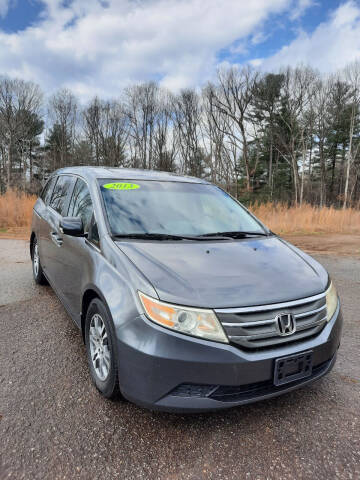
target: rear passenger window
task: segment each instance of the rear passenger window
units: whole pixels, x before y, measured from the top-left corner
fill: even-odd
[[[54,188],[50,204],[50,208],[51,207],[60,214],[64,215],[67,204],[67,200],[68,194],[73,184],[73,179],[71,176],[61,175],[57,177],[57,181]]]
[[[44,202],[47,206],[49,204],[53,190],[54,185],[56,180],[56,177],[51,177],[47,182],[40,196],[40,197]]]
[[[89,190],[87,184],[83,180],[79,179],[76,182],[75,186],[70,203],[68,214],[68,216],[75,217],[80,217],[83,222],[84,231],[86,234],[89,230],[90,223],[93,211],[93,207],[91,198]]]

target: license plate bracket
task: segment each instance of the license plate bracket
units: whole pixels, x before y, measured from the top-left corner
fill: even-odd
[[[278,386],[282,385],[311,376],[312,372],[312,356],[313,352],[311,350],[297,354],[279,358],[275,360],[274,377],[274,384]]]

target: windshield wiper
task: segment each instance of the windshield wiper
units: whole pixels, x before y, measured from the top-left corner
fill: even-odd
[[[267,233],[258,232],[244,231],[231,231],[227,232],[216,232],[204,234],[199,237],[222,237],[238,239],[239,238],[243,238],[251,236],[269,236],[269,234]]]
[[[268,234],[259,232],[231,231],[233,232],[217,232],[209,233],[198,235],[181,235],[158,233],[134,233],[114,234],[112,238],[119,239],[139,239],[160,241],[165,240],[191,240],[195,241],[224,240],[243,238],[250,236],[268,236]]]
[[[190,240],[199,241],[210,240],[210,238],[205,237],[200,235],[201,236],[183,235],[178,235],[158,233],[130,233],[126,234],[115,234],[112,236],[116,239],[133,239],[156,240]],[[223,239],[227,239],[227,237],[218,238],[215,234],[211,239],[211,240]]]

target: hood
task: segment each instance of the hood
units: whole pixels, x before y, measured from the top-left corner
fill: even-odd
[[[143,241],[117,242],[118,246],[147,278],[156,290],[161,300],[182,305],[210,308],[226,308],[259,305],[288,301],[314,295],[324,291],[328,281],[328,275],[324,268],[309,256],[277,237],[273,236],[230,241],[192,242],[147,242]]]

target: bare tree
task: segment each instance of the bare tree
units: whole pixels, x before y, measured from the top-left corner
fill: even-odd
[[[219,70],[218,75],[218,85],[213,90],[213,94],[211,98],[212,104],[211,110],[222,114],[225,121],[221,126],[217,121],[217,117],[213,114],[213,119],[216,124],[218,129],[225,135],[230,143],[235,145],[241,150],[243,163],[246,177],[246,187],[247,191],[251,191],[251,170],[249,156],[249,139],[251,123],[249,117],[254,90],[255,85],[259,74],[249,67],[243,67],[241,70],[235,67]]]
[[[120,166],[124,166],[125,160],[125,150],[128,137],[128,119],[120,102],[116,101],[110,101],[103,104],[103,112],[100,133],[103,160],[105,164],[118,167]]]
[[[11,184],[11,179],[13,167],[13,156],[17,143],[21,141],[27,133],[27,120],[29,116],[38,114],[42,104],[42,94],[39,86],[33,83],[17,79],[3,78],[0,79],[0,123],[1,139],[6,157],[6,182],[8,186]]]
[[[268,73],[259,77],[255,84],[253,100],[253,113],[252,111],[253,122],[258,124],[257,132],[263,136],[268,152],[268,183],[271,200],[273,196],[273,181],[274,147],[274,139],[275,121],[280,108],[281,94],[281,90],[285,76],[281,74]]]
[[[327,197],[326,184],[327,186],[327,162],[329,153],[326,150],[326,143],[330,132],[329,129],[329,110],[330,94],[333,87],[333,79],[330,78],[324,81],[320,80],[317,81],[315,87],[314,96],[311,102],[311,111],[313,114],[310,119],[310,122],[313,118],[314,124],[310,123],[311,136],[311,141],[315,135],[318,152],[318,156],[320,167],[320,180],[319,203],[321,207],[326,205]],[[310,151],[309,165],[309,181],[311,178],[311,168],[312,148]]]
[[[203,111],[201,124],[203,143],[203,148],[208,151],[207,160],[207,164],[210,170],[211,180],[216,183],[220,183],[225,182],[228,186],[232,181],[236,182],[235,169],[236,157],[234,163],[228,163],[225,142],[225,120],[221,112],[213,109],[213,103],[214,87],[210,84],[203,89],[202,96]]]
[[[101,136],[100,134],[101,126],[102,104],[101,100],[96,96],[82,112],[84,128],[85,137],[89,144],[94,158],[94,165],[100,165]]]
[[[284,81],[282,91],[282,106],[279,111],[279,115],[281,119],[282,127],[276,131],[280,155],[288,162],[291,167],[293,181],[294,201],[296,206],[302,199],[302,182],[299,175],[299,157],[301,160],[302,170],[304,170],[306,157],[304,138],[307,126],[306,117],[306,113],[315,92],[316,82],[316,75],[314,71],[309,68],[298,67],[294,69],[289,68],[284,71]]]
[[[57,126],[58,147],[60,160],[60,167],[65,166],[69,161],[71,157],[70,153],[73,148],[75,143],[78,106],[76,97],[67,89],[61,89],[50,98],[48,108],[48,114],[54,125]],[[49,146],[51,150],[52,145]]]
[[[359,142],[355,148],[354,141],[354,136],[356,120],[359,115],[360,99],[360,61],[358,60],[348,66],[345,70],[345,77],[352,87],[351,111],[349,133],[349,145],[347,154],[346,169],[344,193],[343,205],[343,209],[346,208],[348,203],[349,189],[350,171],[359,148]]]
[[[129,87],[125,91],[125,110],[128,117],[129,125],[129,133],[131,141],[132,156],[135,160],[135,162],[139,161],[139,165],[143,168],[153,168],[153,141],[155,121],[158,104],[159,86],[154,82],[150,82]]]
[[[157,101],[158,105],[157,106],[154,125],[153,146],[153,155],[154,167],[159,170],[174,171],[176,170],[176,165],[177,143],[173,125],[172,97],[166,90],[162,89],[159,93]]]
[[[173,97],[174,125],[175,133],[178,143],[180,156],[179,160],[180,164],[180,170],[187,174],[201,177],[203,175],[204,161],[204,153],[201,147],[201,104],[199,95],[192,89],[184,89],[178,95]]]

